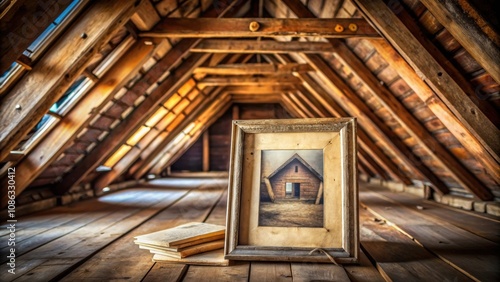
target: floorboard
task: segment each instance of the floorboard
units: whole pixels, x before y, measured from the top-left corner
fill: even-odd
[[[360,202],[367,207],[369,211],[384,219],[392,224],[402,232],[441,259],[473,279],[484,281],[491,280],[500,280],[500,270],[497,266],[500,265],[500,259],[498,255],[500,252],[500,245],[454,225],[443,219],[439,220],[434,217],[423,214],[418,210],[409,208],[380,194],[364,188],[360,193]],[[457,212],[457,218],[460,218],[461,214]]]
[[[152,253],[140,249],[132,242],[135,236],[175,226],[192,221],[201,221],[225,225],[227,200],[226,179],[175,179],[174,181],[160,180],[144,187],[129,189],[106,195],[98,199],[84,201],[23,217],[18,218],[16,274],[2,275],[0,281],[48,281],[52,280],[73,281],[251,281],[259,282],[274,281],[467,281],[475,280],[498,281],[498,220],[463,211],[454,210],[424,201],[412,195],[390,192],[379,187],[362,185],[360,193],[360,239],[361,245],[360,264],[337,266],[332,264],[269,262],[233,262],[229,267],[195,266],[152,262]],[[7,273],[7,266],[4,259],[0,271]],[[0,238],[5,240],[8,235],[3,229]],[[6,246],[0,246],[4,258],[7,250]],[[425,209],[416,209],[417,204]]]

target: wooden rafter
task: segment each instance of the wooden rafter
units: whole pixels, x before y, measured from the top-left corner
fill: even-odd
[[[493,158],[470,132],[462,126],[460,122],[450,110],[443,101],[439,99],[425,82],[421,80],[415,72],[401,56],[385,41],[377,40],[378,41],[370,41],[377,51],[406,82],[414,90],[415,94],[419,96],[422,101],[426,101],[428,107],[440,120],[453,135],[478,161],[482,163],[489,175],[498,183],[500,183],[500,171],[498,168],[500,164]]]
[[[335,99],[347,104],[354,111],[353,114],[363,121],[364,126],[370,126],[373,130],[368,131],[377,136],[379,140],[389,146],[394,147],[396,155],[406,164],[426,177],[433,185],[438,193],[444,194],[448,193],[448,188],[444,182],[419,160],[419,159],[404,143],[366,104],[343,80],[337,73],[330,68],[322,58],[316,55],[303,55],[310,65],[326,78],[325,81],[331,89],[336,92]]]
[[[257,86],[276,85],[276,86],[290,84],[298,84],[301,82],[297,78],[291,75],[285,75],[281,76],[250,77],[208,77],[198,82],[198,87],[203,88],[209,86],[226,86],[230,85],[237,86],[244,86],[253,85]]]
[[[151,173],[155,174],[159,174],[169,166],[174,163],[196,142],[203,131],[207,129],[219,118],[228,110],[231,105],[229,101],[225,103],[220,103],[215,107],[214,112],[208,117],[201,117],[204,121],[202,126],[200,127],[198,131],[193,134],[190,139],[185,142],[182,147],[174,152],[170,157],[166,157],[158,161],[155,165],[151,170]]]
[[[196,117],[207,111],[214,115],[225,113],[216,110],[221,106],[230,104],[230,96],[226,95],[219,96],[219,92],[214,92],[209,102],[197,111],[197,113],[193,113],[190,118],[185,120],[178,126],[155,147],[141,162],[138,170],[134,174],[134,178],[138,179],[144,176],[148,171],[152,173],[158,174],[161,172],[161,168],[167,166],[168,158],[164,156],[168,153],[167,150],[169,149],[167,145],[188,125],[196,119]]]
[[[176,87],[180,87],[179,80],[185,75],[201,65],[209,55],[196,56],[191,56],[191,60],[184,62],[181,66],[177,68],[175,74],[170,76],[161,83],[133,113],[123,122],[119,125],[120,129],[115,128],[107,138],[93,149],[92,152],[76,165],[71,172],[66,175],[61,182],[57,185],[55,190],[59,193],[65,192],[73,185],[77,185],[112,153],[139,124],[146,119],[153,109],[155,104],[165,99],[171,87],[176,92]],[[129,91],[141,96],[149,88],[151,84],[155,83],[167,72],[169,72],[180,62],[193,46],[199,43],[199,39],[184,39],[179,42],[138,81],[134,85]],[[231,6],[223,11],[217,11],[214,7],[208,10],[204,13],[204,17],[230,16],[238,11],[241,6],[235,7]]]
[[[499,84],[500,82],[500,49],[498,43],[500,36],[491,28],[488,36],[470,15],[472,7],[465,1],[441,0],[422,0],[422,2],[432,14],[477,61]],[[496,45],[492,39],[498,40]],[[484,21],[480,24],[484,25]]]
[[[213,67],[200,67],[194,70],[194,73],[202,73],[214,75],[242,75],[265,74],[282,75],[287,74],[291,74],[294,72],[303,72],[312,71],[312,69],[309,65],[305,64],[290,64],[286,65],[278,64],[223,64]]]
[[[46,168],[68,147],[82,129],[89,124],[90,120],[94,117],[105,104],[111,100],[117,89],[120,89],[129,79],[135,75],[153,52],[155,46],[149,46],[144,44],[143,39],[134,44],[92,88],[59,122],[57,126],[52,129],[30,152],[21,162],[16,165],[16,173],[19,177],[16,182],[16,190],[22,192]]]
[[[483,200],[491,200],[493,196],[489,191],[487,187],[443,146],[420,122],[385,86],[379,83],[379,80],[370,70],[342,41],[335,39],[329,39],[335,51],[348,66],[371,91],[376,99],[422,147],[435,160],[444,168],[449,171],[458,182],[464,187],[479,198]],[[285,0],[286,3],[294,2],[294,5],[290,5],[295,13],[300,16],[313,16],[308,9],[297,0]]]
[[[283,53],[296,52],[309,53],[332,52],[333,48],[326,42],[303,42],[299,41],[287,42],[282,42],[271,40],[263,40],[259,41],[251,40],[235,40],[213,39],[205,39],[196,46],[192,48],[191,52],[223,53],[249,53],[253,54],[266,53]]]
[[[408,185],[414,183],[404,173],[373,141],[366,132],[362,123],[360,123],[358,129],[359,144],[394,178]],[[306,75],[301,75],[300,77],[303,81],[305,86],[313,96],[315,96],[330,112],[333,116],[340,117],[347,117],[352,116],[341,107],[337,103],[319,84],[310,77]]]
[[[461,122],[481,143],[496,160],[500,162],[500,133],[498,129],[471,100],[467,98],[467,94],[464,91],[450,75],[420,43],[417,39],[400,20],[388,6],[382,0],[354,0],[358,5],[363,13],[381,30],[384,35],[398,51],[425,79],[425,80],[439,97],[450,109]]]
[[[226,92],[232,94],[253,94],[255,95],[264,94],[282,93],[286,92],[291,91],[295,88],[294,87],[293,85],[282,85],[276,86],[270,85],[272,86],[228,86],[224,87],[224,92]]]
[[[99,47],[109,40],[117,28],[123,25],[128,18],[133,14],[136,8],[134,5],[136,1],[126,0],[121,2],[111,1],[104,1],[94,2],[79,19],[78,23],[65,33],[50,49],[45,55],[33,68],[28,75],[24,77],[16,85],[3,99],[0,108],[4,122],[0,123],[0,160],[4,159],[9,153],[37,123],[55,102],[59,99],[92,59],[92,56],[98,52]],[[37,95],[32,95],[35,88]]]
[[[209,18],[168,18],[163,23],[149,31],[141,33],[140,36],[147,37],[196,37],[200,38],[215,37],[265,37],[288,36],[297,37],[314,36],[344,38],[347,37],[379,37],[379,34],[363,19],[291,19],[287,18],[283,19],[263,18],[237,18],[227,19],[221,18],[217,19]]]

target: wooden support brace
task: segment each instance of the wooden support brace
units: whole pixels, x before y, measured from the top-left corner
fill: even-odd
[[[269,196],[272,202],[275,202],[275,197],[271,182],[270,181],[267,177],[264,177],[263,179]]]
[[[371,27],[364,19],[296,19],[248,18],[220,18],[216,19],[212,18],[168,18],[159,25],[158,25],[151,30],[141,33],[140,36],[147,37],[232,37],[266,37],[289,36],[296,37],[313,36],[342,38],[349,37],[379,37],[378,32]]]

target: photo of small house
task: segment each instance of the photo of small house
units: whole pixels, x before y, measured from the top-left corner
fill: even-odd
[[[259,226],[296,227],[323,227],[323,150],[263,150],[262,154],[260,194],[259,215]]]

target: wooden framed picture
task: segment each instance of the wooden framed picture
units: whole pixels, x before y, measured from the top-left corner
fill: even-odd
[[[332,258],[339,263],[357,263],[359,247],[357,174],[356,165],[356,118],[322,118],[317,119],[261,120],[233,121],[232,135],[227,226],[225,248],[225,259],[238,260],[329,262]]]

